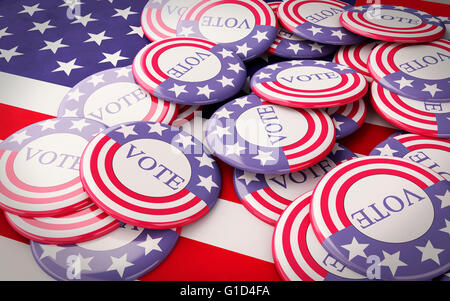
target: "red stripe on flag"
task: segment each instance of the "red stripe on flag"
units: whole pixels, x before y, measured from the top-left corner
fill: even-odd
[[[47,119],[54,118],[54,116],[44,114],[20,108],[0,103],[0,139],[5,139],[19,130],[31,124]]]
[[[172,252],[163,263],[153,271],[139,279],[145,281],[181,281],[185,280],[196,281],[279,281],[281,280],[277,273],[273,263],[268,262],[210,245],[187,238],[181,237]]]

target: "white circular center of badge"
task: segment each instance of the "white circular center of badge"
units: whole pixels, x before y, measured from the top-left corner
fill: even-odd
[[[299,12],[300,16],[307,20],[308,22],[322,26],[327,27],[343,27],[339,21],[339,15],[345,11],[341,8],[332,4],[316,2],[312,2],[310,3],[305,3],[299,7]]]
[[[166,2],[161,11],[161,20],[163,20],[164,24],[170,28],[176,28],[177,25],[180,18],[187,9],[188,8],[200,0],[170,0]],[[152,2],[157,2],[156,0]]]
[[[236,122],[237,133],[245,140],[255,145],[266,147],[281,147],[292,144],[304,137],[308,129],[308,124],[306,118],[299,112],[290,108],[274,105],[262,105],[251,108],[240,115]]]
[[[49,187],[64,184],[74,179],[79,177],[79,163],[81,155],[88,141],[77,135],[62,133],[56,133],[38,138],[32,141],[19,151],[14,161],[13,168],[16,177],[26,184],[39,187]]]
[[[129,189],[139,194],[152,197],[163,197],[172,195],[182,190],[189,183],[191,176],[191,170],[189,161],[181,151],[173,146],[163,141],[152,139],[137,139],[121,146],[114,155],[112,162],[113,170],[119,181]]]
[[[129,121],[129,116],[133,116],[137,120],[142,120],[150,110],[151,102],[149,95],[139,86],[133,83],[123,82],[118,82],[107,85],[97,90],[89,96],[84,106],[84,115],[87,118],[93,119],[103,123],[109,126]]]
[[[398,28],[408,28],[417,26],[422,23],[421,19],[413,14],[403,11],[387,9],[381,9],[375,6],[367,11],[363,14],[363,18],[375,24],[380,25],[385,27]]]
[[[432,203],[427,194],[417,185],[408,180],[396,176],[382,174],[384,175],[374,175],[363,178],[352,185],[345,195],[344,208],[349,221],[362,233],[376,240],[391,243],[402,243],[411,241],[420,237],[429,229],[433,221],[434,215],[434,211]]]
[[[342,77],[338,73],[326,68],[310,66],[297,66],[283,70],[277,74],[276,79],[278,82],[290,88],[302,90],[322,90],[331,88],[336,86],[342,81]]]
[[[313,190],[316,185],[324,174],[336,166],[336,164],[330,159],[326,157],[318,164],[302,170],[292,173],[277,175],[265,175],[266,182],[273,191],[278,195],[289,200],[293,200],[303,193]]]
[[[158,65],[161,70],[170,77],[177,80],[188,82],[199,82],[208,80],[216,76],[221,70],[222,65],[221,62],[217,56],[209,51],[197,47],[187,46],[176,46],[165,51],[158,57]],[[147,66],[152,66],[152,57],[148,56],[146,62]]]
[[[124,228],[120,227],[113,231],[105,235],[93,240],[77,244],[78,246],[88,250],[97,251],[107,251],[117,249],[124,246],[129,244],[133,241],[142,233],[143,229],[126,224]]]
[[[411,76],[423,79],[436,80],[445,79],[449,77],[448,72],[450,69],[450,54],[446,51],[435,46],[425,45],[410,45],[412,46],[404,47],[396,52],[393,59],[397,67],[403,72]]]
[[[310,224],[307,229],[306,238],[306,244],[308,248],[309,252],[313,258],[322,268],[331,273],[338,276],[342,277],[346,279],[361,279],[365,278],[365,277],[352,271],[344,266],[341,262],[338,261],[327,252],[321,245],[313,231],[312,227]]]
[[[202,35],[207,39],[215,42],[216,43],[229,43],[241,40],[251,33],[255,25],[255,18],[252,11],[245,6],[231,3],[226,3],[214,6],[206,11],[201,17],[199,23],[199,29]]]
[[[450,167],[449,152],[444,150],[427,148],[429,149],[425,149],[415,150],[407,154],[405,158],[412,160],[426,166],[427,167],[438,173],[450,182]]]

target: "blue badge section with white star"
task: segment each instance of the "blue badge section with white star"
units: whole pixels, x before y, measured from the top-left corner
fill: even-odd
[[[72,86],[84,78],[96,72],[114,67],[119,67],[130,65],[135,55],[149,41],[144,37],[140,23],[140,13],[148,0],[139,0],[128,3],[113,1],[89,1],[69,0],[47,1],[22,1],[6,0],[0,2],[1,17],[0,22],[0,70],[5,72],[67,86]]]
[[[178,240],[180,234],[173,229],[161,230],[144,229],[122,223],[119,228],[100,238],[83,243],[72,245],[54,245],[42,244],[31,241],[31,248],[34,258],[42,269],[53,278],[64,281],[111,281],[122,280],[133,281],[156,268],[171,252]]]

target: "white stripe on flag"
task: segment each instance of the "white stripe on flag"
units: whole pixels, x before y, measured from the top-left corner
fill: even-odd
[[[3,72],[0,72],[0,82],[2,83],[2,87],[0,90],[0,102],[9,105],[49,115],[56,116],[60,102],[70,89],[69,87],[24,77]]]
[[[0,276],[0,281],[48,281],[53,279],[40,269],[40,268],[34,259],[29,245],[4,237],[0,236],[0,265],[1,269]]]

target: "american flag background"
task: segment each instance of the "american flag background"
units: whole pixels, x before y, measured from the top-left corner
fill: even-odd
[[[150,42],[144,35],[140,25],[140,17],[147,0],[2,0],[0,4],[0,139],[4,139],[27,125],[56,116],[60,102],[69,89],[87,76],[106,69],[130,65],[138,51]],[[225,280],[272,281],[281,280],[276,271],[271,250],[273,227],[259,220],[246,210],[235,194],[232,180],[233,168],[219,161],[222,174],[222,190],[220,198],[210,213],[194,223],[182,228],[179,242],[167,259],[158,267],[139,280]],[[32,256],[28,240],[17,233],[9,226],[2,212],[0,216],[0,280],[52,280],[37,265]],[[366,121],[356,133],[339,141],[357,154],[368,155],[372,148],[398,130],[383,120],[370,107]],[[436,16],[450,16],[450,0],[347,0],[350,4],[361,5],[378,3],[401,5],[425,11]]]

